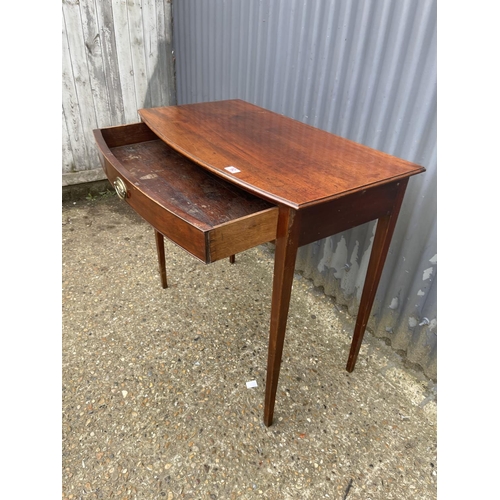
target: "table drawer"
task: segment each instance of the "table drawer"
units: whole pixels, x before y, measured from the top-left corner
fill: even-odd
[[[207,263],[221,259],[275,239],[278,219],[278,208],[268,202],[248,193],[216,176],[184,157],[158,138],[143,122],[129,125],[99,129],[94,132],[103,168],[109,181],[128,204],[158,231],[199,259]]]

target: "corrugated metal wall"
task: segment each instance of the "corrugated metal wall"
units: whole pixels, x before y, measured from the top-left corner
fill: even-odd
[[[388,338],[395,349],[405,351],[408,360],[420,366],[429,377],[436,378],[437,299],[436,184],[436,2],[432,0],[217,0],[173,0],[177,98],[179,104],[235,98],[240,98],[336,134],[425,166],[427,173],[411,179],[376,299],[369,326],[376,336]],[[296,267],[354,314],[357,310],[373,238],[374,222],[300,248]]]
[[[171,3],[163,0],[63,0],[62,5],[62,75],[63,81],[62,110],[63,152],[62,157],[63,185],[96,180],[105,178],[98,157],[92,132],[95,128],[136,122],[140,120],[137,112],[138,108],[175,104],[175,84],[172,48],[172,26]]]

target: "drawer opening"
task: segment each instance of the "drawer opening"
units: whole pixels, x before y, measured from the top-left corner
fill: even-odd
[[[208,171],[180,154],[161,140],[143,123],[120,126],[95,131],[96,140],[100,151],[104,169],[111,184],[119,177],[126,186],[126,202],[159,232],[207,264],[275,239],[278,215],[278,207],[249,193]]]

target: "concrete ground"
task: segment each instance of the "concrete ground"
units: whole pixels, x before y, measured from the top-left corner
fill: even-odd
[[[354,321],[310,282],[297,274],[294,284],[273,425],[267,429],[262,423],[273,262],[272,248],[264,245],[237,255],[234,266],[225,260],[206,266],[172,244],[166,243],[169,289],[160,288],[153,229],[114,195],[89,199],[64,201],[62,212],[63,264],[63,402],[62,478],[64,499],[310,499],[417,500],[436,499],[436,401],[429,380],[405,367],[402,359],[382,341],[367,334],[353,374],[344,371]],[[249,381],[256,381],[257,387],[246,388]]]

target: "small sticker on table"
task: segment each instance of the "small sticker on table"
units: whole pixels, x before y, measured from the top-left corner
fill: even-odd
[[[257,381],[255,380],[251,380],[253,381],[246,382],[247,389],[248,388],[258,387],[257,386]]]
[[[229,167],[225,167],[224,169],[231,173],[235,174],[240,172],[240,170],[233,166],[227,166]]]

